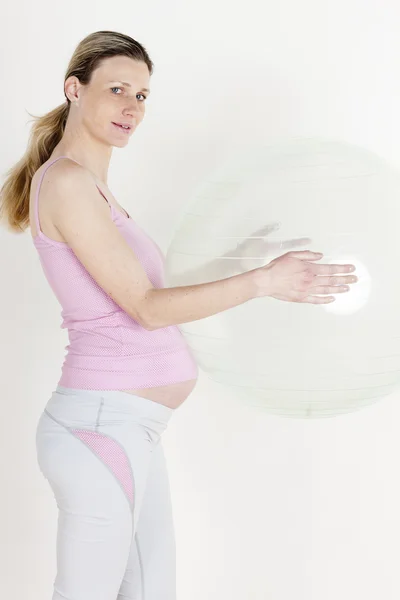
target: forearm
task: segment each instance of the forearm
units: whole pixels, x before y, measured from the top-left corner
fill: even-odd
[[[150,290],[144,303],[144,321],[148,329],[152,330],[202,319],[242,304],[256,297],[258,290],[253,270],[221,280],[200,284],[158,289],[154,288]]]
[[[225,259],[222,257],[208,262],[198,267],[191,268],[176,275],[169,274],[167,281],[168,286],[172,287],[185,286],[189,286],[212,282],[234,276],[243,273],[244,269],[240,268],[238,259]]]
[[[197,267],[194,267],[175,275],[169,274],[167,282],[168,286],[172,287],[194,285],[202,283],[207,283],[227,278],[250,271],[265,265],[267,261],[266,257],[256,258],[246,258],[235,256],[232,250],[219,257]]]

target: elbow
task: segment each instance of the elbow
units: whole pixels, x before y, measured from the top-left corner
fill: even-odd
[[[141,327],[149,331],[152,331],[158,328],[149,318],[147,314],[144,314],[144,311],[140,311],[134,310],[136,311],[129,310],[128,312],[125,308],[125,312],[131,317],[131,319]]]
[[[153,331],[160,328],[160,324],[156,323],[156,321],[154,317],[149,309],[149,302],[146,298],[143,302],[141,311],[139,313],[139,318],[137,319],[140,325],[145,329],[149,331]]]
[[[141,326],[148,331],[154,331],[159,328],[160,327],[158,327],[151,323],[147,320],[146,321],[142,319],[140,323]]]
[[[153,324],[148,318],[143,316],[143,314],[138,315],[137,313],[133,314],[130,314],[130,317],[141,327],[149,331],[152,331],[158,328],[158,327]]]
[[[134,320],[143,328],[149,331],[153,331],[158,328],[154,323],[152,319],[150,319],[149,315],[141,311],[140,314],[135,314],[137,315],[133,316]]]

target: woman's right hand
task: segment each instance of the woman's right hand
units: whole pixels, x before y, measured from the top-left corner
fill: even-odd
[[[256,297],[270,296],[283,301],[304,303],[321,304],[329,303],[335,300],[334,296],[328,295],[346,292],[350,290],[349,284],[357,282],[358,278],[354,275],[342,275],[355,271],[355,266],[350,264],[339,265],[335,264],[314,264],[324,255],[306,250],[289,252],[280,256],[264,266],[253,270],[258,291]]]

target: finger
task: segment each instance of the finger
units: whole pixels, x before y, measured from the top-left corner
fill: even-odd
[[[307,238],[298,238],[291,240],[290,240],[286,243],[291,243],[294,245],[303,245],[312,243],[312,242],[311,238]]]
[[[266,242],[266,244],[267,250],[272,249],[286,249],[296,247],[302,245],[306,245],[311,243],[311,239],[309,238],[300,238],[296,239],[278,242]]]
[[[340,265],[336,264],[321,264],[317,265],[313,265],[312,268],[313,272],[317,275],[332,275],[342,273],[347,273],[355,271],[356,267],[351,264],[344,264]]]
[[[306,303],[317,304],[327,304],[335,301],[335,298],[332,296],[315,296],[311,295],[306,297],[300,302]]]
[[[322,253],[313,252],[308,250],[307,250],[302,251],[290,252],[286,255],[292,258],[296,258],[301,260],[314,261],[319,260],[323,257]]]
[[[214,239],[231,239],[238,240],[238,245],[245,241],[250,240],[254,238],[262,238],[274,231],[277,231],[281,226],[281,222],[273,222],[267,225],[266,225],[249,235],[241,236],[235,235],[237,236],[218,236]]]
[[[349,284],[356,283],[359,279],[354,275],[347,275],[343,276],[317,276],[314,283],[319,286],[336,286],[345,284]]]
[[[281,226],[281,222],[273,222],[263,227],[251,234],[250,238],[252,238],[258,236],[264,236],[275,231],[279,230]]]
[[[350,286],[343,285],[335,286],[324,285],[320,285],[318,286],[314,286],[309,290],[314,294],[331,294],[342,293],[350,291]]]

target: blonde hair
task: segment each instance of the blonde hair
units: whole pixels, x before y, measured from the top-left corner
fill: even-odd
[[[64,93],[67,101],[40,117],[32,116],[35,122],[31,130],[27,150],[21,159],[6,172],[6,179],[0,190],[0,220],[4,222],[9,230],[16,233],[21,233],[29,227],[29,202],[31,181],[34,174],[42,164],[48,160],[56,146],[62,138],[70,109],[70,101]],[[129,36],[113,31],[98,31],[87,36],[77,46],[70,61],[64,77],[64,82],[71,76],[76,76],[82,84],[90,83],[93,71],[107,58],[119,55],[127,56],[135,60],[146,62],[151,76],[154,66],[145,48],[138,42]]]

